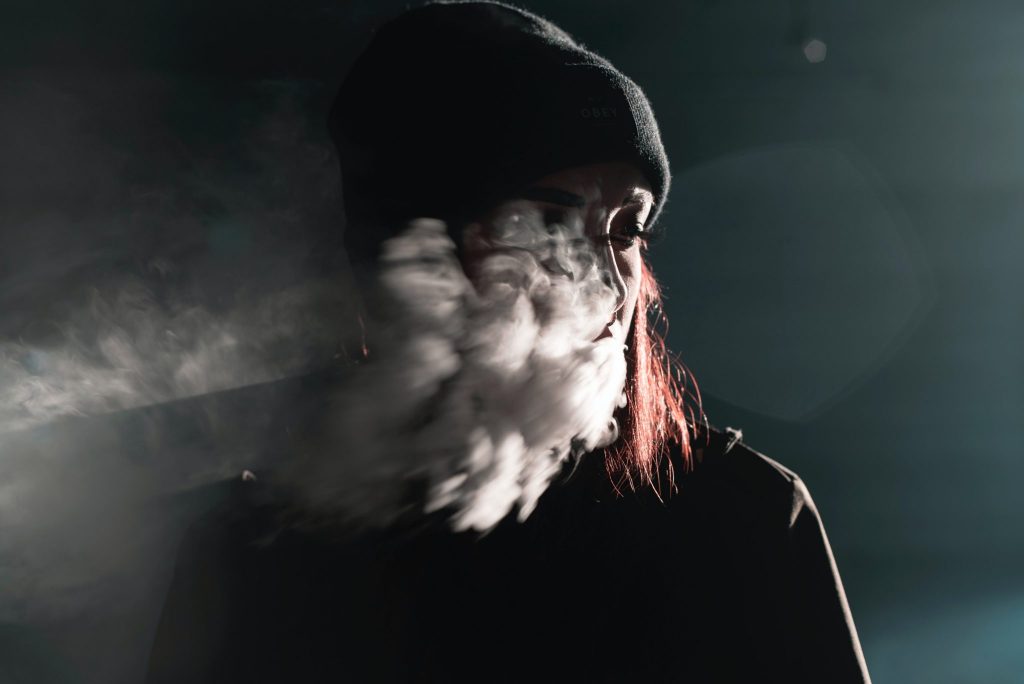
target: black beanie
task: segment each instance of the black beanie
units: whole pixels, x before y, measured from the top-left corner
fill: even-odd
[[[437,2],[408,11],[379,29],[344,81],[329,114],[329,127],[340,157],[347,225],[343,242],[351,260],[375,259],[382,241],[409,219],[422,216],[444,219],[458,242],[459,226],[530,182],[557,171],[584,164],[620,161],[635,162],[653,189],[655,204],[647,226],[651,230],[665,201],[670,181],[668,162],[651,108],[641,89],[606,60],[583,47],[551,22],[521,9],[496,2]]]

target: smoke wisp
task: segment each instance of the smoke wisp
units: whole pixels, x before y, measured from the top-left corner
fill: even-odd
[[[343,318],[324,315],[330,311],[345,312],[341,296],[331,291],[338,285],[328,280],[297,285],[253,301],[238,301],[220,316],[200,304],[183,301],[160,304],[142,281],[122,282],[109,296],[94,288],[72,318],[54,325],[62,334],[51,344],[0,340],[0,434],[31,428],[68,416],[93,416],[280,379],[303,372],[315,361],[328,357],[345,332]]]

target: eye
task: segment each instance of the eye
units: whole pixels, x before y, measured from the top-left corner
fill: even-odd
[[[615,229],[604,237],[607,242],[621,249],[628,249],[634,247],[638,242],[647,243],[649,236],[642,223],[638,222],[632,224],[628,224],[620,228]]]

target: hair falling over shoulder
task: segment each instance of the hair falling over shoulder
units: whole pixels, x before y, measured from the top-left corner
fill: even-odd
[[[628,344],[627,358],[629,367],[626,383],[627,404],[618,414],[622,432],[620,438],[605,450],[605,466],[616,490],[650,486],[659,494],[675,492],[676,464],[668,456],[671,445],[678,445],[680,458],[678,463],[685,471],[692,466],[692,442],[700,426],[706,422],[697,385],[689,371],[668,349],[665,342],[668,325],[663,309],[661,288],[645,259],[643,263],[639,295]]]

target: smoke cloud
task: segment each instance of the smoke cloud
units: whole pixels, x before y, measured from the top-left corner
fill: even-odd
[[[448,509],[454,529],[487,531],[515,508],[520,519],[526,519],[564,461],[613,442],[619,433],[612,413],[623,404],[626,364],[622,344],[612,336],[595,341],[614,313],[617,296],[577,214],[562,223],[546,224],[535,205],[513,201],[498,209],[467,277],[444,224],[427,218],[412,222],[405,232],[385,243],[375,293],[368,311],[370,358],[330,399],[323,444],[307,466],[296,469],[290,476],[304,503],[322,515],[342,515],[370,525],[388,524],[405,513]],[[409,499],[408,491],[426,490],[426,500]]]

